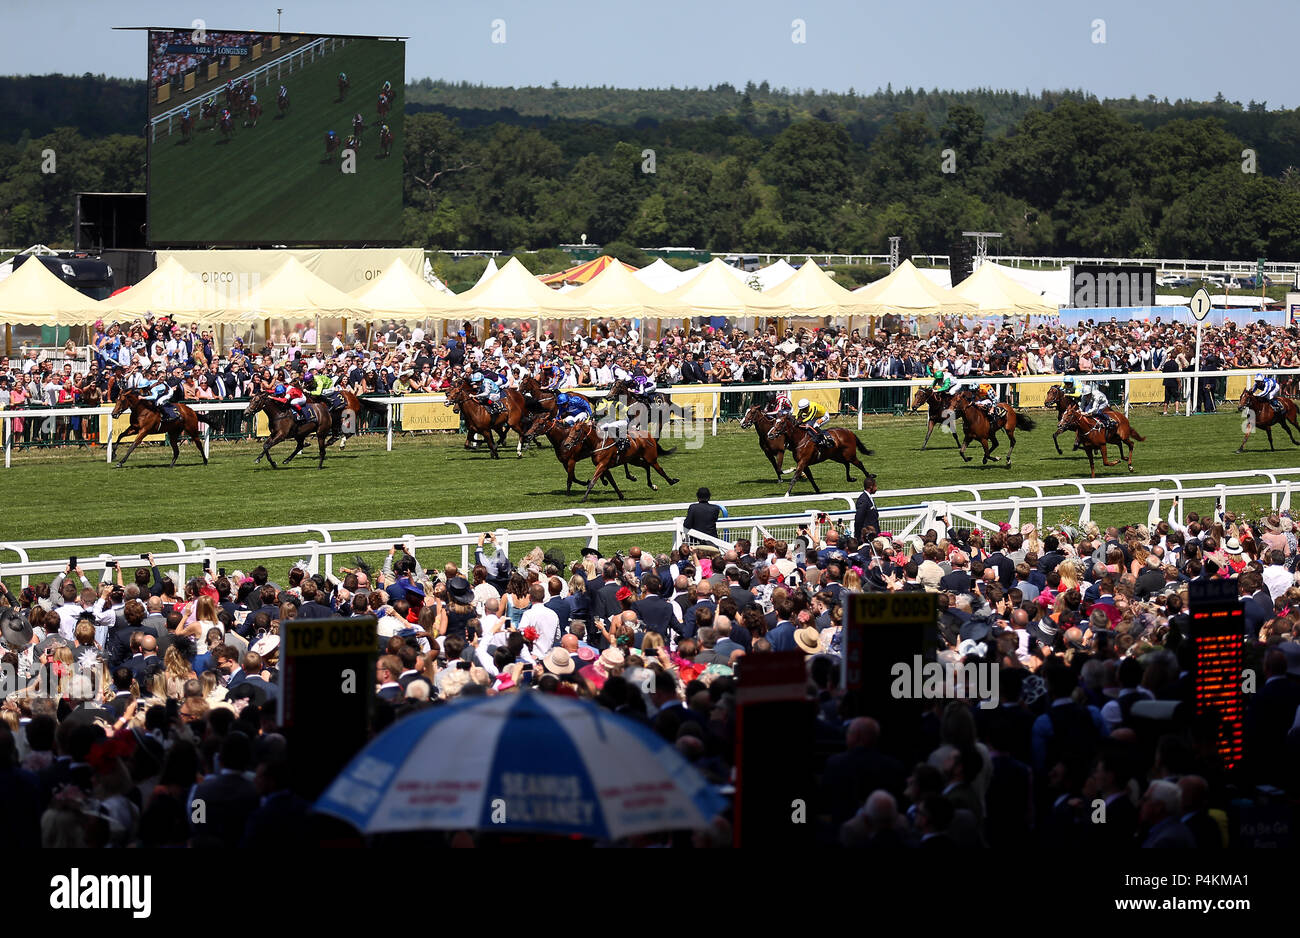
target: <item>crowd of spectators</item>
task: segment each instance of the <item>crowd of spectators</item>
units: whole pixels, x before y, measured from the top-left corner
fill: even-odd
[[[424,564],[394,546],[376,571],[361,558],[329,577],[295,564],[280,585],[263,566],[176,582],[147,559],[125,579],[120,567],[95,585],[75,567],[49,582],[0,594],[5,672],[19,675],[0,712],[0,819],[15,845],[260,845],[303,834],[310,807],[290,790],[292,758],[275,722],[280,626],[293,618],[373,615],[379,620],[373,732],[425,709],[498,693],[562,694],[589,700],[663,736],[716,785],[733,780],[736,692],[749,656],[788,651],[804,654],[817,755],[813,809],[821,841],[852,846],[1220,847],[1241,841],[1238,804],[1300,789],[1300,655],[1296,525],[1285,511],[1249,521],[1229,513],[1206,519],[1190,513],[1155,525],[981,531],[937,525],[916,538],[881,533],[877,514],[861,513],[849,527],[801,528],[792,541],[737,542],[727,551],[685,544],[664,555],[634,546],[606,557],[587,547],[576,560],[538,547],[509,554],[498,535],[481,535],[471,569]],[[982,699],[971,684],[918,704],[909,722],[841,690],[844,592],[935,592],[940,613],[928,639],[950,673],[976,666],[997,671],[996,700]],[[1217,727],[1194,715],[1188,584],[1218,577],[1234,583],[1244,604],[1248,702],[1242,762],[1228,769],[1217,754]],[[186,809],[193,795],[225,792],[200,823]],[[724,817],[702,842],[726,841]]]
[[[225,65],[231,56],[167,51],[168,45],[187,46],[205,45],[216,47],[249,47],[267,38],[261,34],[256,34],[206,31],[201,42],[196,42],[193,30],[179,30],[170,32],[150,31],[150,87],[155,89],[166,84],[171,84],[173,93],[179,92],[182,80],[187,73],[207,66],[214,62]]]

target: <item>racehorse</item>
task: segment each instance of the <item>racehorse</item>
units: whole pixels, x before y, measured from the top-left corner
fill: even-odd
[[[391,108],[391,97],[386,93],[381,91],[379,95],[377,108],[378,116],[377,123],[383,123]]]
[[[321,395],[308,395],[309,399],[323,402],[331,411],[331,437],[326,441],[327,446],[340,439],[340,450],[345,448],[347,440],[359,432],[361,415],[365,411],[382,413],[386,411],[386,405],[363,399],[345,388],[334,389],[335,396]]]
[[[866,447],[853,431],[845,429],[831,429],[826,432],[832,443],[832,447],[824,448],[818,445],[815,433],[800,425],[789,415],[783,415],[774,421],[767,435],[770,442],[780,436],[784,437],[786,445],[795,455],[797,466],[786,492],[787,497],[791,494],[796,483],[803,476],[807,476],[816,493],[821,491],[810,471],[810,466],[825,461],[833,461],[845,466],[846,480],[851,481],[850,466],[856,466],[866,475],[867,471],[858,457],[858,453],[869,456],[873,455],[873,451]]]
[[[637,392],[633,383],[627,379],[620,379],[615,381],[611,388],[607,399],[612,402],[620,399],[623,406],[627,408],[630,402],[640,402],[651,408],[656,404],[662,405],[664,409],[665,420],[674,416],[682,420],[692,419],[693,413],[693,408],[673,404],[668,396],[661,392],[656,391],[645,397]]]
[[[182,138],[182,142],[189,142],[193,134],[195,123],[193,114],[181,118],[180,127]]]
[[[1248,387],[1243,391],[1239,401],[1239,409],[1247,411],[1253,416],[1253,422],[1248,419],[1246,431],[1242,443],[1234,453],[1242,453],[1249,438],[1255,428],[1261,428],[1265,430],[1270,446],[1270,451],[1274,449],[1272,433],[1272,426],[1280,426],[1294,445],[1300,444],[1292,435],[1289,424],[1300,430],[1300,423],[1297,423],[1297,408],[1295,402],[1289,398],[1279,396],[1275,403],[1253,394]]]
[[[188,435],[198,449],[205,465],[209,463],[199,434],[199,424],[213,422],[206,414],[200,415],[182,403],[172,403],[178,415],[176,419],[165,419],[162,413],[143,403],[138,390],[126,390],[116,403],[111,416],[116,418],[129,408],[131,415],[131,422],[127,429],[135,428],[139,433],[124,455],[116,462],[116,466],[121,467],[147,435],[158,432],[166,433],[173,452],[173,457],[169,467],[175,467],[179,454],[178,440],[182,432]]]
[[[219,128],[223,138],[233,138],[234,134],[234,119],[232,113],[227,113],[220,119]]]
[[[265,392],[256,392],[243,413],[245,417],[251,417],[261,410],[266,412],[271,432],[255,464],[266,458],[272,468],[279,468],[270,455],[271,448],[287,439],[293,438],[297,444],[296,448],[284,462],[288,462],[304,449],[308,437],[315,432],[319,448],[319,468],[323,469],[328,437],[331,431],[332,419],[328,406],[319,400],[310,400],[302,406],[311,411],[312,419],[298,421],[291,405],[273,398]]]
[[[524,397],[530,411],[539,411],[553,417],[558,413],[557,392],[553,390],[544,389],[539,381],[532,375],[528,373],[520,382],[518,390]]]
[[[337,81],[339,93],[338,101],[341,102],[345,100],[347,90],[350,86],[350,81],[344,75],[340,74]]]
[[[339,147],[340,141],[338,135],[331,131],[326,133],[325,140],[325,156],[322,162],[328,162],[331,154]]]
[[[610,438],[602,441],[596,426],[588,421],[573,425],[563,442],[564,452],[579,452],[587,445],[592,447],[591,457],[595,465],[595,470],[581,501],[586,501],[598,480],[607,479],[620,499],[624,497],[609,469],[620,464],[625,467],[630,464],[646,469],[647,483],[652,491],[658,491],[658,487],[651,481],[650,469],[654,469],[672,486],[681,480],[667,475],[658,462],[660,456],[673,454],[675,449],[661,448],[653,436],[647,433],[630,435],[621,440]]]
[[[206,130],[215,130],[219,113],[219,109],[214,101],[204,101],[200,106],[200,119],[207,122]]]
[[[380,136],[380,144],[383,156],[385,157],[389,156],[394,140],[394,136],[391,130],[386,125],[381,129]]]
[[[927,387],[918,387],[912,403],[911,409],[915,411],[924,405],[928,405],[928,419],[926,435],[921,450],[925,450],[935,426],[944,422],[952,404],[952,395],[947,392],[941,392],[936,389]]]
[[[249,121],[251,118],[251,126],[255,127],[263,112],[262,106],[260,102],[250,102],[247,107],[247,117],[244,123],[245,126],[250,126]]]
[[[979,441],[984,451],[983,465],[1000,458],[990,454],[998,447],[997,430],[1004,430],[1008,438],[1009,448],[1005,464],[1009,468],[1015,445],[1015,432],[1018,427],[1027,432],[1033,430],[1037,424],[1026,413],[1017,411],[1008,404],[1000,404],[1004,415],[999,419],[993,419],[982,409],[973,403],[973,394],[968,390],[964,390],[953,396],[952,410],[962,415],[964,440],[958,444],[960,457],[968,463],[971,458],[966,455],[966,447],[973,439]]]
[[[1045,405],[1056,409],[1058,417],[1058,426],[1051,437],[1059,455],[1064,455],[1057,438],[1064,431],[1060,424],[1063,414],[1073,405],[1061,385],[1052,385],[1047,391],[1044,401]]]
[[[553,416],[542,413],[535,415],[524,436],[524,443],[532,443],[539,434],[545,435],[550,441],[557,457],[567,474],[566,487],[566,494],[570,494],[574,483],[585,486],[587,482],[576,478],[575,469],[577,463],[592,456],[596,441],[594,437],[584,437],[579,446],[566,450],[564,444],[572,429]],[[625,463],[625,475],[629,481],[636,481]],[[609,484],[610,479],[608,475],[602,478],[605,484]]]
[[[506,388],[495,412],[477,399],[474,387],[468,379],[463,378],[447,392],[447,399],[464,418],[469,428],[465,448],[469,449],[476,434],[487,439],[492,459],[499,458],[498,445],[504,445],[507,430],[514,430],[520,437],[516,457],[522,457],[523,437],[527,429],[527,405],[523,395],[513,388]],[[493,431],[499,436],[495,441],[492,436]]]
[[[1122,414],[1111,411],[1111,415],[1117,419],[1114,427],[1107,430],[1098,418],[1085,415],[1073,403],[1065,412],[1060,421],[1060,428],[1064,430],[1076,430],[1080,446],[1089,458],[1091,476],[1095,477],[1094,453],[1100,449],[1104,466],[1117,466],[1124,457],[1124,445],[1129,446],[1127,459],[1129,472],[1135,471],[1132,464],[1134,441],[1145,441],[1144,437],[1137,433]],[[1116,444],[1121,454],[1120,458],[1111,463],[1107,456],[1107,444]]]
[[[747,429],[752,426],[756,428],[761,449],[772,465],[776,473],[778,482],[782,481],[782,465],[787,446],[785,437],[781,435],[771,439],[768,435],[776,419],[767,415],[762,404],[755,404],[749,408],[740,424],[741,429]],[[785,470],[786,474],[794,470]]]
[[[287,87],[281,91],[277,91],[277,108],[282,116],[287,115],[290,105],[290,101]]]
[[[362,132],[364,128],[365,124],[362,114],[358,113],[354,116],[353,125],[353,135],[359,143],[362,137]]]

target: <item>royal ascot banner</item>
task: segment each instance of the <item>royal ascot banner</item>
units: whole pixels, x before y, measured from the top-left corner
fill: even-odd
[[[716,415],[715,398],[714,391],[722,389],[723,385],[719,384],[699,384],[688,386],[692,389],[688,392],[678,392],[675,387],[669,394],[671,402],[675,405],[692,408],[694,416],[701,419],[711,419]]]
[[[460,430],[460,415],[454,411],[450,404],[436,402],[419,402],[400,405],[400,423],[402,431],[431,430]]]
[[[1162,403],[1165,397],[1164,388],[1164,380],[1160,378],[1132,378],[1129,383],[1129,404],[1149,404]]]
[[[1018,396],[1018,402],[1017,406],[1021,408],[1045,406],[1045,400],[1048,389],[1053,385],[1046,383],[1018,383],[1016,387]]]
[[[829,413],[833,414],[839,412],[841,408],[841,390],[837,388],[809,388],[805,389],[796,387],[790,393],[792,404],[797,406],[799,399],[807,398],[811,403],[820,405]],[[856,388],[852,391],[856,396]]]
[[[421,248],[376,248],[369,249],[203,250],[159,250],[155,258],[160,267],[168,257],[174,258],[187,270],[197,275],[203,287],[230,291],[238,284],[255,284],[270,277],[291,255],[314,274],[338,289],[350,293],[377,280],[394,260],[400,260],[421,277],[424,273],[424,254]]]
[[[1227,377],[1226,389],[1223,400],[1238,400],[1242,394],[1251,383],[1250,375],[1235,375]]]

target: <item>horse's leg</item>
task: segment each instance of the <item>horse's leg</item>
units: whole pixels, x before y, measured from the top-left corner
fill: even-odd
[[[1007,429],[1006,433],[1008,440],[1009,449],[1005,464],[1008,468],[1010,467],[1015,446],[1014,429]]]
[[[657,460],[657,453],[650,461],[650,465],[667,481],[670,486],[675,484],[680,480],[670,476],[662,469]],[[649,479],[649,471],[647,468],[647,479]]]
[[[1063,452],[1060,447],[1058,439],[1059,435],[1063,431],[1060,427],[1053,433],[1052,438],[1053,443],[1059,455],[1063,455]]]
[[[988,438],[981,438],[977,441],[980,442],[983,450],[983,456],[982,465],[986,465],[990,461],[996,461],[998,457],[992,457],[990,454],[991,450],[990,448]]]
[[[966,447],[971,441],[974,438],[968,429],[964,431],[964,441],[957,442],[960,457],[966,462],[971,461],[971,457],[966,456]],[[954,433],[954,438],[956,442],[956,436]]]
[[[168,432],[168,441],[173,451],[173,458],[168,468],[174,467],[179,457],[179,449],[178,444],[179,430],[172,430]]]
[[[1095,469],[1094,452],[1092,448],[1084,447],[1085,451],[1089,459],[1090,469],[1090,476],[1095,478]]]
[[[1243,453],[1245,448],[1246,444],[1253,432],[1253,427],[1247,420],[1246,424],[1247,428],[1244,433],[1242,442],[1234,453],[1235,454]]]
[[[923,452],[926,448],[935,426],[935,421],[932,416],[928,420],[926,433],[921,449]]]
[[[777,454],[770,450],[766,450],[765,453],[775,472],[779,482],[781,479],[781,474],[780,461]]]
[[[117,463],[118,468],[122,466],[147,434],[148,430],[140,430],[136,439],[130,446],[127,451]]]
[[[489,448],[492,460],[499,459],[498,446],[497,440],[493,435],[493,428],[489,427],[485,435]],[[504,435],[503,433],[501,442],[504,442]]]
[[[284,461],[286,464],[302,451],[305,448],[307,436],[296,439],[296,446],[293,452]]]
[[[1274,442],[1270,426],[1265,426],[1264,428],[1270,447],[1270,451],[1275,451]]]
[[[580,501],[585,502],[591,493],[598,479],[606,477],[606,471],[608,467],[608,461],[603,463],[599,461],[594,461],[595,467],[592,477],[588,483],[583,497]]]
[[[820,489],[811,472],[810,466],[804,468],[804,473],[808,479],[813,488],[816,493],[820,494]]]
[[[1134,471],[1133,464],[1133,455],[1135,444],[1131,439],[1125,441],[1128,446],[1128,459],[1127,461],[1130,473]],[[1121,444],[1121,453],[1123,448],[1123,444]]]
[[[986,461],[998,461],[999,457],[989,455],[1000,446],[999,445],[996,429],[990,428],[989,442],[991,445],[986,446]]]
[[[209,461],[204,449],[197,427],[193,430],[186,429],[187,434],[193,441],[203,460],[204,465],[208,465]]]
[[[319,457],[318,468],[323,470],[327,445],[327,434],[323,431],[318,429],[317,435],[319,450]]]
[[[786,497],[789,497],[792,493],[793,489],[798,481],[805,472],[806,468],[802,459],[800,459],[797,464],[794,474],[791,479],[787,488]]]
[[[1109,461],[1108,456],[1107,442],[1104,439],[1100,446],[1103,465],[1108,467],[1118,465],[1121,461],[1119,457],[1113,462]]]

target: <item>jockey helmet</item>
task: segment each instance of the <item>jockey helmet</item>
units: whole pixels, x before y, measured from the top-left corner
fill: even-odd
[[[798,408],[801,410],[808,408],[810,405],[810,401],[806,398],[801,398],[798,402]]]
[[[988,383],[984,383],[979,385],[979,392],[986,394],[992,390],[992,386]]]
[[[474,383],[480,383],[484,377],[482,373],[475,371],[471,376],[471,381]]]
[[[182,114],[184,118],[190,118],[190,111],[188,107],[183,110]]]
[[[338,77],[341,79],[346,80],[346,73],[342,72],[340,72]]]
[[[384,124],[381,128],[381,133],[389,133],[390,131],[388,124]]]
[[[569,400],[569,395],[563,392],[557,394],[556,400],[557,404],[562,405],[567,404]]]
[[[275,395],[284,396],[286,392],[286,388],[284,384],[277,384],[274,390]]]
[[[1265,372],[1261,372],[1256,374],[1255,379],[1256,383],[1263,383],[1268,380],[1268,376]]]
[[[257,99],[256,95],[250,95],[250,103],[256,104],[257,103]]]

